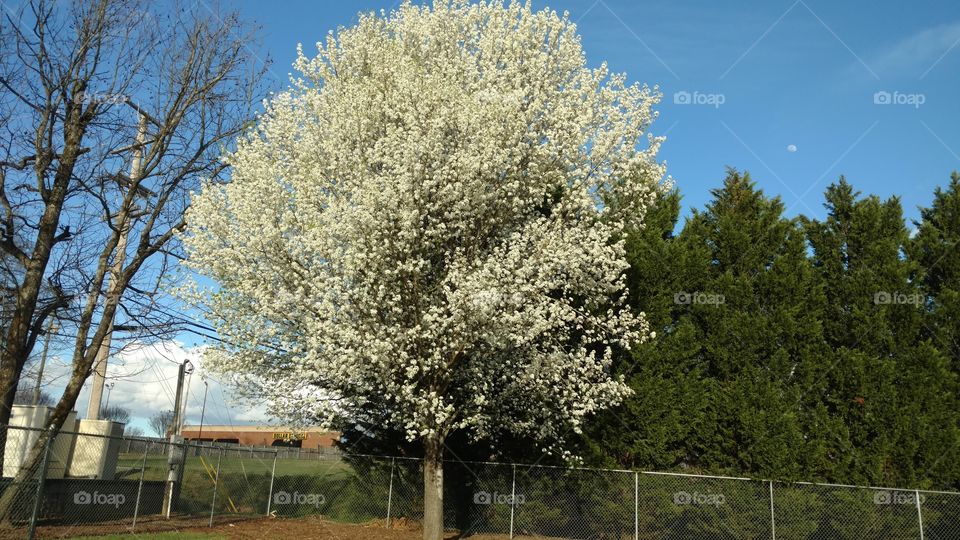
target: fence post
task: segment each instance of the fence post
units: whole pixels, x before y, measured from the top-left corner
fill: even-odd
[[[388,492],[387,511],[386,523],[388,530],[391,526],[392,493],[393,483],[394,476],[395,460],[393,456],[391,459],[391,464],[389,484]]]
[[[218,457],[216,473],[214,486],[213,491],[210,515],[208,527],[212,527],[212,523],[214,514],[220,473],[221,461],[223,454],[223,448],[221,448]]]
[[[44,445],[44,451],[39,471],[37,491],[34,501],[27,538],[30,540],[34,539],[41,501],[43,497],[43,492],[45,479],[47,472],[50,451],[54,437],[54,429],[52,425],[47,432],[47,439]]]
[[[639,473],[635,471],[634,475],[635,493],[635,518],[634,522],[635,534],[635,540],[639,540],[639,498],[638,481]]]
[[[771,528],[772,540],[776,540],[775,516],[774,507],[774,501],[773,482],[771,479],[769,482],[770,512],[771,522]]]
[[[510,521],[509,539],[514,538],[514,518],[516,495],[515,490],[516,470],[516,466],[514,463],[512,466],[512,477],[511,498]]]
[[[271,472],[271,477],[269,486],[267,506],[266,513],[269,517],[271,511],[272,495],[274,485],[276,465],[278,456],[278,452],[274,452],[274,457],[273,464]]]
[[[918,514],[918,518],[920,531],[920,540],[924,540],[924,536],[922,515],[920,499],[920,495],[918,490],[915,490],[915,498],[916,506]]]
[[[139,477],[136,502],[135,503],[135,508],[131,530],[131,532],[135,530],[138,514],[142,491],[143,482],[145,470],[145,464],[149,448],[152,444],[152,441],[144,445],[144,451],[141,466],[141,471]]]

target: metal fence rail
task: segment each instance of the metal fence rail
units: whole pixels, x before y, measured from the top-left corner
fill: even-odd
[[[59,432],[34,456],[28,454],[41,432],[11,425],[7,432],[3,476],[0,482],[0,538],[32,538],[37,531],[47,538],[173,530],[247,518],[298,518],[318,516],[335,522],[393,524],[423,519],[422,463],[416,459],[274,449],[167,442],[154,439],[113,437],[87,433]],[[475,534],[583,539],[772,539],[776,540],[899,539],[942,540],[960,538],[960,493],[936,491],[802,483],[666,473],[453,461],[445,463],[445,526],[468,536]],[[175,482],[167,482],[172,460],[176,467]]]

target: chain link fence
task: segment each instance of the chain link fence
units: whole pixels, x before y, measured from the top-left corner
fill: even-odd
[[[395,527],[418,523],[423,517],[422,462],[416,459],[317,452],[287,448],[260,448],[182,443],[84,433],[61,432],[50,438],[38,430],[10,426],[7,431],[0,496],[0,538],[58,538],[177,530],[246,519],[319,517],[332,521]],[[565,539],[843,540],[902,539],[941,540],[960,538],[960,493],[801,483],[784,483],[737,478],[614,470],[452,461],[445,463],[445,525],[465,537],[482,534],[485,538],[526,536]]]

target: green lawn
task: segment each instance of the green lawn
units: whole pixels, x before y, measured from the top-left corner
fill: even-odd
[[[390,480],[391,463],[384,460],[359,460],[357,472],[348,462],[338,459],[281,459],[277,461],[275,478],[270,479],[274,463],[272,455],[254,456],[235,454],[221,459],[215,510],[216,514],[259,515],[265,514],[270,503],[271,483],[273,493],[285,492],[323,495],[321,506],[299,505],[271,506],[271,510],[288,517],[322,513],[346,522],[363,522],[383,516]],[[176,511],[188,514],[209,512],[213,501],[213,489],[218,457],[187,455]],[[138,480],[143,462],[143,454],[123,453],[118,457],[117,476],[132,482]],[[150,481],[162,481],[166,479],[168,469],[166,456],[153,455],[146,457],[144,479]]]
[[[217,512],[248,514],[265,513],[270,488],[273,457],[268,455],[252,457],[234,454],[220,460]],[[339,493],[347,486],[363,485],[363,481],[347,462],[337,459],[279,459],[276,464],[275,490],[314,491],[327,494]],[[209,508],[217,465],[217,456],[197,456],[188,454],[183,475],[178,510],[187,513],[198,512]],[[140,470],[144,462],[142,454],[121,453],[118,459],[117,477],[136,482],[140,475]],[[166,481],[168,468],[166,456],[154,455],[146,457],[144,479],[148,481]]]
[[[279,459],[276,465],[276,476],[295,476],[304,475],[337,478],[353,474],[349,464],[337,459],[314,460],[304,459]],[[265,459],[230,456],[221,461],[221,472],[260,473],[270,473],[273,463],[273,459]],[[129,479],[138,479],[143,456],[135,454],[120,454],[117,465],[117,476]],[[144,480],[165,480],[167,475],[167,456],[155,456],[147,456]],[[201,476],[206,474],[198,456],[188,456],[184,475],[195,474]],[[215,471],[217,463],[217,456],[203,456],[203,460]],[[129,470],[129,474],[123,473]]]

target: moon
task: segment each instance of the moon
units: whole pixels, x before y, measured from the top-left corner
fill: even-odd
[[[786,147],[787,151],[793,153],[797,151],[797,146],[793,144],[791,144]]]

